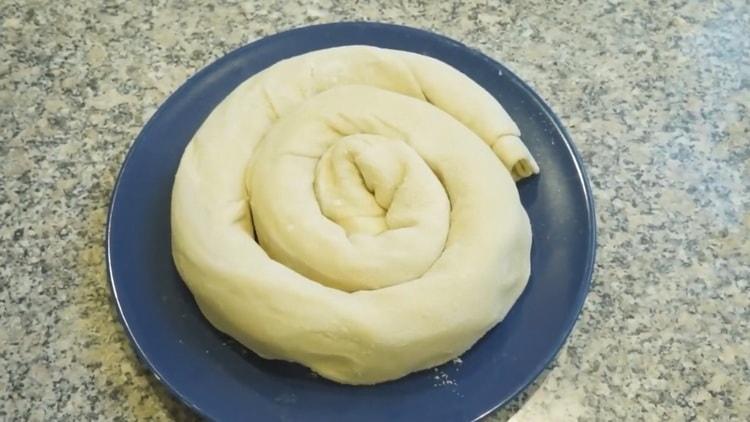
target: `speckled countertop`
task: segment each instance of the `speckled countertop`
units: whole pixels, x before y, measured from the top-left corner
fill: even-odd
[[[437,31],[480,49],[511,67],[538,91],[566,123],[588,167],[598,208],[599,252],[595,280],[582,315],[569,341],[549,370],[517,400],[491,418],[499,420],[750,420],[750,5],[745,1],[651,1],[553,2],[538,0],[489,6],[473,1],[410,2],[406,1],[291,1],[280,7],[261,2],[100,2],[1,1],[0,6],[0,361],[0,420],[117,420],[194,418],[137,362],[114,313],[107,286],[103,248],[105,217],[114,180],[129,145],[156,107],[191,74],[223,54],[255,38],[304,24],[361,19],[395,22]]]

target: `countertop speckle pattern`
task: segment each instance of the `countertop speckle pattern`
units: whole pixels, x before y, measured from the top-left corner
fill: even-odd
[[[254,39],[299,25],[346,20],[375,20],[405,24],[444,33],[507,64],[545,97],[568,127],[588,167],[598,208],[599,246],[595,280],[582,315],[564,349],[542,378],[491,420],[750,420],[750,6],[746,0],[704,2],[700,0],[567,2],[539,0],[488,5],[475,1],[387,1],[338,3],[327,0],[272,2],[151,1],[60,2],[0,0],[0,321],[0,420],[183,420],[195,418],[138,363],[117,320],[107,286],[103,245],[106,212],[115,177],[131,142],[158,105],[191,74],[227,52]]]

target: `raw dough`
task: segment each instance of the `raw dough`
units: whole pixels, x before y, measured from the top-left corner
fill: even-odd
[[[530,269],[531,232],[528,218],[520,202],[514,180],[538,172],[536,163],[520,140],[518,128],[503,109],[486,91],[460,72],[439,61],[413,53],[362,46],[350,46],[317,51],[279,62],[241,84],[212,112],[186,148],[177,173],[172,196],[172,240],[175,265],[211,323],[263,357],[302,363],[325,377],[346,384],[370,384],[398,378],[409,373],[441,364],[462,354],[504,317],[527,283]]]

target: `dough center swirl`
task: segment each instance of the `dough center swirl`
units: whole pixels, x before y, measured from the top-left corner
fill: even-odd
[[[430,167],[408,142],[423,135],[412,128],[393,131],[394,123],[378,116],[376,107],[366,106],[354,112],[343,110],[344,103],[361,101],[362,96],[397,104],[412,102],[421,105],[417,100],[365,86],[334,88],[295,112],[279,120],[258,149],[247,177],[256,229],[260,244],[270,257],[321,284],[348,292],[377,289],[415,279],[426,272],[444,249],[449,227],[450,203],[442,185]],[[433,141],[425,138],[425,146]]]

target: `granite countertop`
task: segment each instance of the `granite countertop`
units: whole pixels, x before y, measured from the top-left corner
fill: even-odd
[[[549,103],[568,127],[589,169],[597,205],[599,245],[595,280],[581,317],[562,352],[539,380],[492,420],[750,420],[750,35],[750,5],[745,1],[649,1],[553,2],[538,0],[489,6],[477,1],[381,1],[371,2],[291,1],[280,7],[260,2],[100,2],[0,1],[0,341],[0,420],[83,420],[188,419],[193,417],[139,364],[117,320],[107,286],[103,242],[109,195],[126,151],[149,116],[188,76],[227,52],[251,40],[285,29],[314,23],[362,19],[400,23],[436,31],[466,43],[503,62],[533,86]]]

